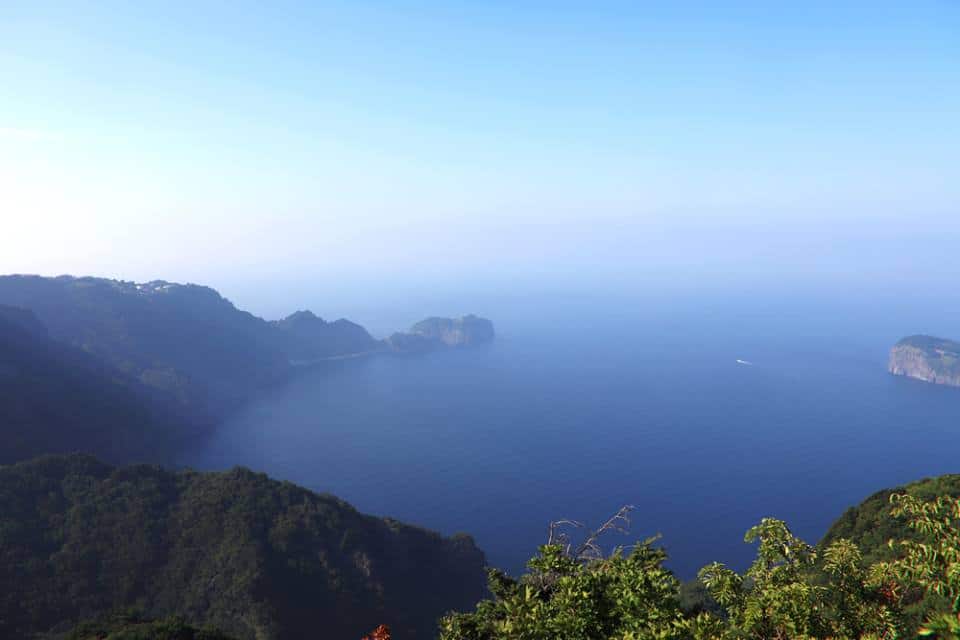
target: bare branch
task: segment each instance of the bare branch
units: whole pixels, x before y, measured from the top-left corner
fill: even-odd
[[[562,529],[563,527],[584,528],[583,524],[577,521],[564,519],[562,520],[551,522],[548,529],[548,545],[558,545],[562,547],[565,555],[569,555],[571,547],[569,536]]]
[[[584,562],[603,558],[604,554],[598,540],[606,533],[615,532],[628,535],[630,526],[630,513],[636,508],[632,505],[625,505],[598,528],[590,532],[579,546],[574,551],[568,535],[564,528],[581,529],[586,526],[578,521],[565,519],[551,522],[548,528],[548,545],[561,545],[565,555]],[[623,547],[617,547],[618,551]]]
[[[617,532],[623,534],[629,534],[630,521],[629,514],[636,508],[632,505],[624,505],[612,516],[597,529],[591,532],[584,541],[577,549],[573,557],[586,561],[602,558],[604,554],[598,542],[600,537],[609,532]]]

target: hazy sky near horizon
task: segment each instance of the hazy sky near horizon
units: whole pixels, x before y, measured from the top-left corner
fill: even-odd
[[[310,3],[14,2],[0,3],[0,193],[3,222],[0,238],[0,272],[67,273],[209,282],[307,278],[406,281],[431,278],[536,278],[570,274],[646,274],[652,278],[727,273],[901,274],[957,272],[960,217],[960,3],[953,0],[813,2],[332,2]]]

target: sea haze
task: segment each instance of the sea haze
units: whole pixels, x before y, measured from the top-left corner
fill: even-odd
[[[463,531],[473,534],[493,565],[517,573],[546,536],[548,522],[566,517],[596,525],[623,504],[634,504],[633,536],[607,540],[612,547],[660,533],[672,567],[684,579],[715,559],[743,569],[754,553],[742,540],[744,531],[766,515],[783,518],[804,538],[814,543],[843,510],[877,490],[922,477],[960,470],[960,441],[955,437],[960,391],[889,376],[885,371],[887,350],[901,335],[922,331],[960,335],[957,309],[945,309],[942,300],[878,290],[872,293],[785,292],[712,294],[488,296],[463,309],[463,300],[449,301],[455,312],[478,312],[494,320],[499,336],[490,346],[411,357],[384,356],[334,362],[309,370],[288,385],[258,397],[225,423],[211,440],[182,463],[207,470],[242,465],[347,499],[362,511],[389,516],[449,533]],[[422,308],[419,315],[448,311]]]

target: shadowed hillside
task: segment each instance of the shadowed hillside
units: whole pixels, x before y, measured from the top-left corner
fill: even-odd
[[[46,453],[60,453],[81,450],[95,453],[112,461],[157,460],[190,430],[187,419],[163,394],[118,371],[97,357],[76,348],[50,339],[44,327],[30,311],[0,305],[0,465]]]
[[[484,557],[467,535],[448,538],[391,520],[362,515],[345,502],[243,469],[222,473],[171,472],[148,466],[114,468],[84,455],[46,457],[0,469],[0,628],[0,638],[28,638],[39,632],[61,629],[112,610],[136,606],[155,619],[177,614],[194,624],[212,625],[240,639],[358,638],[381,623],[389,624],[396,638],[432,638],[437,618],[449,610],[470,608],[484,593]]]
[[[285,377],[290,371],[290,361],[370,350],[376,343],[362,327],[345,321],[326,323],[312,314],[296,314],[284,321],[272,323],[240,310],[210,287],[156,281],[142,284],[99,278],[16,276],[0,276],[0,303],[30,309],[49,330],[51,337],[87,351],[146,385],[171,394],[195,412],[216,416],[258,390]]]

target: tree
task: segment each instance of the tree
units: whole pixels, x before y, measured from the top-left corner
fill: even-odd
[[[489,572],[492,599],[480,603],[474,613],[449,615],[441,623],[441,640],[648,640],[890,640],[915,637],[960,640],[960,500],[944,496],[929,500],[898,494],[891,496],[892,517],[905,518],[918,539],[890,541],[896,559],[866,567],[860,548],[849,539],[838,538],[819,551],[794,535],[783,521],[767,517],[745,533],[745,542],[758,544],[756,560],[742,575],[718,562],[702,568],[698,578],[720,610],[698,609],[685,616],[679,602],[679,583],[663,565],[666,555],[648,539],[626,554],[621,547],[606,556],[597,542],[602,533],[627,530],[629,508],[625,508],[576,546],[558,529],[562,525],[581,527],[580,523],[565,521],[551,525],[549,540],[528,565],[530,571],[517,581],[497,571]]]
[[[921,636],[943,638],[960,638],[960,499],[944,495],[929,501],[907,494],[891,494],[892,516],[906,519],[908,527],[917,534],[918,540],[890,540],[888,544],[896,553],[896,560],[876,563],[870,570],[870,578],[874,584],[885,585],[892,596],[898,599],[906,610],[908,620],[928,618],[919,632]]]
[[[793,535],[785,522],[767,517],[745,534],[745,542],[759,541],[757,558],[743,577],[720,563],[714,563],[701,570],[699,577],[715,600],[725,609],[726,637],[748,637],[770,639],[823,638],[859,638],[872,634],[881,637],[892,637],[896,632],[894,614],[884,601],[880,592],[866,583],[866,575],[860,567],[860,551],[848,540],[839,540],[825,550],[822,566],[818,566],[817,552],[814,548]]]
[[[679,584],[671,572],[663,567],[665,552],[653,546],[654,539],[649,539],[634,546],[628,554],[620,547],[605,557],[598,544],[599,536],[612,531],[626,531],[630,507],[624,507],[601,527],[587,535],[583,543],[574,547],[565,535],[558,534],[558,525],[583,526],[572,521],[562,521],[551,525],[549,542],[539,548],[539,554],[528,563],[529,573],[517,580],[495,570],[489,572],[489,588],[494,597],[479,604],[475,612],[449,615],[441,621],[441,640],[604,640],[611,638],[626,640],[681,639],[684,624],[678,598]]]

